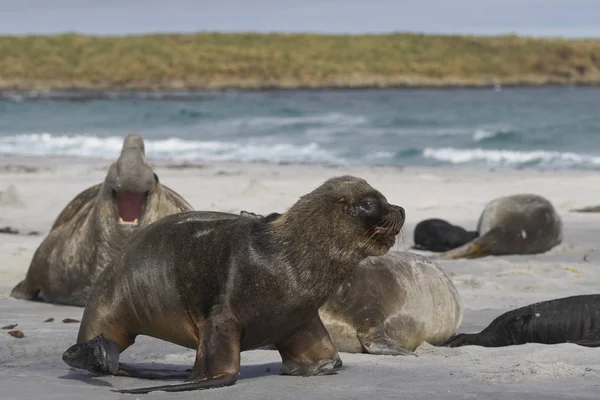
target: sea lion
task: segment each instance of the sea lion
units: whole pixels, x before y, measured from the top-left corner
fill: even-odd
[[[452,280],[438,263],[430,258],[413,253],[390,251],[386,255],[364,259],[319,310],[320,316],[337,350],[343,352],[394,355],[408,355],[424,342],[434,345],[440,344],[456,332],[462,321],[463,311],[461,298]],[[265,217],[243,210],[240,214],[249,217],[273,220],[282,214],[272,213]],[[274,346],[265,346],[264,349],[274,349]]]
[[[29,300],[40,300],[51,303],[84,306],[91,287],[96,279],[127,240],[143,227],[165,216],[192,209],[191,205],[178,194],[161,183],[146,160],[143,138],[138,134],[130,134],[125,138],[120,156],[109,168],[104,182],[88,188],[75,197],[58,215],[49,232],[35,252],[25,278],[11,292],[12,297]]]
[[[563,227],[562,220],[550,202],[541,196],[533,194],[518,194],[492,200],[485,207],[480,217],[477,228],[480,236],[464,245],[455,249],[439,254],[439,258],[449,259],[464,258],[473,258],[491,255],[531,254],[543,253],[562,242]]]
[[[235,384],[240,368],[240,352],[274,343],[282,358],[282,374],[309,376],[333,373],[341,367],[342,363],[317,310],[365,257],[385,254],[392,247],[404,221],[404,211],[401,207],[389,204],[384,196],[361,178],[343,176],[330,179],[308,194],[304,195],[282,215],[271,222],[228,213],[191,211],[168,216],[139,231],[98,278],[87,302],[76,343],[63,353],[63,360],[70,366],[102,374],[118,374],[144,377],[145,373],[118,363],[119,354],[133,343],[137,335],[147,335],[197,350],[195,363],[187,383],[118,391],[124,393],[145,393],[156,390],[169,391],[195,390]]]
[[[468,231],[459,226],[453,225],[446,221],[441,219],[428,219],[418,223],[415,228],[414,233],[414,249],[436,252],[444,252],[461,246],[473,240],[479,236],[479,233],[475,231]]]
[[[562,343],[573,343],[583,346],[600,348],[600,295],[593,295],[579,295],[540,302],[522,307],[505,313],[496,318],[481,333],[469,334],[462,333],[452,337],[441,345],[447,347],[457,347],[469,345],[474,345],[486,347],[498,347],[531,343],[555,344]]]

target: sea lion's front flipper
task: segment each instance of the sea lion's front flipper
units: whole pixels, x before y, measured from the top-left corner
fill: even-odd
[[[415,353],[408,350],[384,333],[383,329],[377,329],[373,328],[368,333],[360,332],[357,333],[357,338],[368,353],[375,355],[391,355],[395,356],[412,355],[416,355]]]
[[[167,370],[147,369],[141,368],[126,364],[120,363],[117,373],[114,375],[120,376],[124,376],[137,378],[150,379],[184,379],[188,377],[190,371],[172,370]]]
[[[113,392],[135,394],[142,394],[155,391],[176,392],[216,388],[233,385],[237,380],[240,370],[240,348],[241,328],[230,314],[212,316],[210,321],[201,332],[195,363],[187,382],[178,384],[154,386],[131,389],[113,390]]]
[[[237,380],[237,375],[230,375],[211,379],[204,379],[178,384],[157,386],[133,389],[111,390],[111,391],[119,393],[136,394],[143,394],[155,391],[175,392],[184,391],[188,391],[206,389],[215,388],[234,385]]]
[[[342,367],[342,361],[330,338],[329,334],[317,313],[311,320],[299,329],[290,337],[275,344],[282,358],[282,367],[281,371],[283,375],[302,376],[312,376],[333,374]]]

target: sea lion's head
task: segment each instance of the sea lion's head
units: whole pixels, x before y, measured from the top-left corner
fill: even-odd
[[[273,220],[272,224],[298,225],[306,227],[310,225],[305,231],[310,235],[314,235],[326,245],[330,246],[333,253],[352,253],[357,254],[361,258],[386,254],[393,245],[404,223],[406,213],[402,207],[388,203],[386,197],[371,186],[363,179],[352,176],[341,176],[330,179],[307,195],[303,196],[285,213]]]
[[[121,227],[129,229],[142,225],[151,195],[158,185],[158,178],[145,158],[145,150],[143,138],[138,133],[132,133],[125,138],[119,158],[110,166],[104,184],[102,197],[107,204],[104,208],[105,218],[111,219]]]

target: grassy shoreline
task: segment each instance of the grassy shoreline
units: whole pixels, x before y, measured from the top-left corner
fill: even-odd
[[[118,36],[88,36],[73,34],[45,36],[0,36],[0,91],[177,91],[222,90],[423,88],[457,88],[466,87],[575,85],[600,86],[600,39],[559,39],[510,36],[472,36],[403,34],[367,35],[265,34],[243,33],[197,33]]]

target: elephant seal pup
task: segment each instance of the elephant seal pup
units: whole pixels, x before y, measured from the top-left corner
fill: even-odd
[[[408,252],[397,252],[393,251],[379,257],[370,257],[364,260],[360,264],[321,308],[319,312],[337,350],[343,352],[394,355],[408,355],[424,342],[436,345],[441,343],[454,334],[462,322],[463,310],[461,298],[452,280],[437,262],[427,257]]]
[[[444,252],[461,246],[473,240],[479,236],[478,232],[468,231],[461,227],[453,225],[446,221],[441,219],[428,219],[418,223],[415,228],[414,233],[414,249],[436,252]]]
[[[531,254],[543,253],[562,242],[563,227],[562,220],[550,202],[541,196],[533,194],[519,194],[495,199],[486,205],[479,219],[477,230],[480,236],[474,240],[460,247],[440,254],[440,258],[450,259],[465,258],[473,258],[491,255]]]
[[[96,279],[123,245],[141,228],[165,216],[193,208],[178,194],[162,184],[146,160],[143,139],[139,134],[130,134],[125,138],[119,158],[110,166],[104,182],[91,187],[77,195],[59,214],[47,235],[34,254],[25,278],[12,290],[11,297],[28,300],[40,300],[51,303],[84,306],[91,287]]]
[[[448,347],[459,347],[469,345],[474,345],[486,347],[498,347],[531,343],[555,344],[562,343],[572,343],[589,347],[600,347],[600,295],[579,295],[535,303],[504,313],[491,322],[486,328],[479,333],[471,334],[457,334],[441,345]]]
[[[114,259],[97,280],[86,305],[76,344],[63,353],[63,360],[70,366],[103,374],[144,375],[118,363],[119,354],[133,343],[137,335],[147,335],[197,350],[195,363],[187,383],[118,391],[124,393],[146,393],[152,391],[183,391],[231,385],[235,383],[240,369],[240,352],[274,343],[282,358],[282,374],[310,376],[332,373],[340,368],[342,363],[317,311],[325,301],[366,257],[386,254],[392,246],[404,222],[404,209],[389,204],[384,196],[362,179],[349,175],[330,179],[310,193],[301,197],[288,211],[272,221],[225,213],[192,211],[168,216],[141,230]]]

